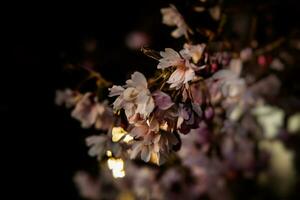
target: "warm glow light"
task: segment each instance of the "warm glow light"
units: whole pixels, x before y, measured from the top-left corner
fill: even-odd
[[[122,127],[113,127],[112,132],[112,140],[113,142],[117,142],[122,138],[124,137],[123,141],[127,143],[131,141],[132,140],[134,140],[132,139],[134,138],[129,135],[127,133]]]
[[[112,152],[109,150],[107,150],[106,153],[107,156],[110,157],[112,156]]]
[[[124,139],[122,140],[127,143],[131,141],[132,139],[133,141],[133,137],[129,135],[126,135]]]
[[[125,176],[124,165],[124,161],[120,158],[112,158],[112,157],[107,160],[107,164],[109,169],[112,170],[113,177],[116,178],[123,178]]]
[[[166,131],[168,131],[168,123],[166,121],[164,124],[160,125],[160,129]]]
[[[112,141],[114,142],[118,142],[127,132],[121,127],[113,127],[112,132]]]

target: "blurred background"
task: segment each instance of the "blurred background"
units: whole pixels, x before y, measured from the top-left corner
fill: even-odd
[[[1,69],[1,85],[2,97],[0,103],[1,120],[4,126],[3,130],[4,156],[7,160],[4,165],[13,172],[5,173],[6,185],[13,189],[9,194],[12,198],[16,195],[27,196],[31,199],[80,199],[73,183],[72,178],[75,172],[81,169],[87,169],[91,172],[97,171],[97,163],[95,159],[88,157],[84,140],[87,130],[81,129],[79,123],[70,117],[69,111],[55,106],[54,97],[56,89],[74,86],[80,80],[81,72],[77,71],[71,73],[65,68],[71,68],[79,64],[95,68],[101,72],[105,78],[117,84],[124,82],[135,69],[150,74],[154,71],[155,61],[143,55],[139,49],[140,45],[147,45],[156,50],[161,50],[166,47],[178,48],[178,41],[170,37],[170,29],[161,23],[160,9],[171,3],[184,7],[184,1],[170,1],[148,0],[146,1],[100,1],[93,4],[86,2],[64,4],[44,3],[11,5],[4,28],[8,35],[4,39],[8,44],[12,57],[7,57],[8,64],[3,65]],[[295,30],[299,30],[299,21],[300,17],[299,2],[290,0],[248,1],[224,0],[226,7],[233,15],[228,17],[238,20],[241,14],[251,14],[257,16],[257,33],[258,42],[266,44],[279,36],[286,37]],[[299,77],[299,66],[283,75],[283,86],[287,94],[293,94],[291,99],[287,96],[287,103],[294,102],[297,109],[300,94]],[[241,21],[241,28],[229,23],[230,33],[229,38],[243,39],[243,35],[248,33],[242,28],[247,26],[247,22]],[[297,166],[299,169],[299,155],[298,136],[292,145],[297,147]],[[215,26],[204,20],[198,23],[210,26]],[[291,195],[296,198],[297,194]]]

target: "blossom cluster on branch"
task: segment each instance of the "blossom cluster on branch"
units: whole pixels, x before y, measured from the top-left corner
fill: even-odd
[[[56,104],[72,108],[71,116],[80,122],[82,128],[93,128],[100,130],[98,135],[89,136],[86,141],[90,148],[89,155],[97,157],[100,163],[102,175],[95,180],[91,179],[85,172],[78,173],[75,178],[81,194],[87,198],[94,199],[108,198],[115,199],[117,195],[127,195],[128,199],[196,199],[207,195],[211,199],[228,199],[232,197],[228,185],[238,179],[259,179],[269,175],[276,180],[283,180],[283,184],[293,184],[294,169],[292,153],[286,147],[273,142],[279,140],[281,133],[299,131],[299,113],[287,117],[282,109],[268,104],[269,100],[275,98],[280,93],[281,81],[274,72],[281,72],[285,65],[277,58],[269,59],[264,52],[272,51],[272,45],[265,48],[246,47],[238,51],[218,47],[227,45],[225,41],[213,41],[212,36],[200,43],[193,41],[192,37],[200,32],[191,28],[183,16],[173,4],[168,7],[161,9],[163,23],[176,28],[171,34],[175,39],[184,36],[186,40],[180,49],[166,48],[159,52],[144,48],[143,52],[157,61],[155,76],[150,77],[138,71],[134,72],[124,85],[107,85],[102,76],[96,76],[98,88],[109,91],[108,97],[99,96],[99,91],[82,93],[77,90],[66,89],[56,93]],[[220,7],[208,8],[208,12],[214,20],[220,21]],[[104,186],[111,183],[119,193],[105,194]],[[276,174],[276,169],[279,165],[290,172],[285,176]],[[280,154],[285,163],[280,163],[274,158],[270,158],[274,152]],[[283,125],[284,116],[289,122],[293,128]],[[202,13],[207,8],[197,6],[195,10]],[[250,71],[252,67],[257,67],[255,72]],[[272,165],[272,159],[276,162],[276,166]],[[181,189],[175,190],[176,185]],[[86,184],[92,187],[85,188]],[[110,170],[114,176],[109,175]],[[107,161],[108,167],[104,167]],[[112,179],[112,177],[124,179]],[[274,48],[279,44],[275,43]]]

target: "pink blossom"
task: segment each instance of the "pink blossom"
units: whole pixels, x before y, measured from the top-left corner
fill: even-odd
[[[65,104],[66,107],[69,108],[73,106],[79,101],[82,96],[79,92],[71,90],[71,89],[68,88],[64,90],[57,90],[56,93],[55,101],[56,105],[62,106],[61,105]]]
[[[136,119],[143,118],[141,119],[146,119],[150,114],[153,110],[155,106],[154,101],[148,88],[147,80],[144,75],[139,72],[135,72],[130,79],[126,81],[126,85],[124,87],[120,86],[114,86],[108,90],[110,90],[110,97],[114,96],[118,96],[113,105],[115,110],[124,109],[127,117],[130,123],[134,123]]]
[[[184,46],[183,54],[184,53],[188,55],[193,59],[191,60],[195,63],[199,63],[197,62],[202,58],[206,45],[204,43],[202,44],[193,45],[185,43]]]
[[[108,140],[108,137],[105,135],[94,135],[86,138],[86,145],[90,148],[88,152],[89,156],[93,157],[97,157],[100,161],[100,159],[104,154],[106,150],[106,144]]]
[[[158,90],[158,91],[155,92],[151,95],[153,95],[156,106],[158,106],[158,108],[162,110],[166,110],[170,108],[170,107],[174,105],[174,104],[171,99],[171,97],[167,94],[163,92]]]
[[[215,83],[214,82],[221,91],[223,96],[226,98],[228,97],[231,98],[241,97],[244,92],[246,88],[245,81],[239,77],[242,69],[242,64],[240,60],[238,59],[234,59],[230,61],[229,69],[224,69],[220,70],[214,74],[212,78]]]
[[[109,129],[111,126],[113,122],[113,113],[110,107],[108,107],[107,102],[103,102],[101,103],[97,102],[97,98],[92,95],[94,94],[90,93],[86,93],[80,100],[76,105],[74,110],[72,111],[71,116],[80,121],[83,128],[88,128],[95,124],[95,129]]]
[[[156,120],[152,120],[149,124],[145,123],[140,125],[135,126],[130,132],[130,135],[136,139],[136,140],[132,146],[132,150],[130,154],[130,159],[136,158],[139,153],[143,161],[148,162],[151,160],[160,165],[164,162],[173,145],[177,143],[176,137],[171,133],[165,133],[159,132],[159,125]]]
[[[97,200],[101,199],[100,194],[101,190],[101,186],[100,181],[91,177],[88,173],[83,171],[80,171],[75,174],[73,179],[75,184],[79,191],[81,197],[92,200]]]
[[[192,33],[192,32],[186,23],[182,16],[178,11],[174,5],[170,5],[170,7],[161,9],[161,13],[163,16],[163,21],[162,23],[167,25],[170,26],[177,26],[177,27],[171,34],[174,38],[178,38],[182,36],[186,36],[184,37],[188,38],[188,33]]]
[[[176,68],[174,72],[172,73],[167,82],[168,83],[170,84],[170,88],[174,88],[178,89],[190,81],[195,77],[195,70],[198,70],[198,67],[192,63],[189,62],[189,61],[191,57],[189,54],[187,54],[185,50],[181,50],[179,54],[174,50],[170,48],[166,48],[165,51],[161,51],[160,54],[163,57],[158,61],[160,62],[157,67],[159,69],[163,69],[171,67],[175,67]]]
[[[243,49],[240,53],[240,56],[241,60],[245,62],[245,61],[249,61],[251,58],[253,54],[253,52],[251,48],[247,48]]]

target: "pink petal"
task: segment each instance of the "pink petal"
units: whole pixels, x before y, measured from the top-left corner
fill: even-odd
[[[174,105],[174,104],[171,99],[171,97],[167,94],[163,92],[158,90],[157,92],[156,90],[153,94],[156,106],[158,106],[158,108],[162,110],[166,110],[170,108],[170,107]]]

